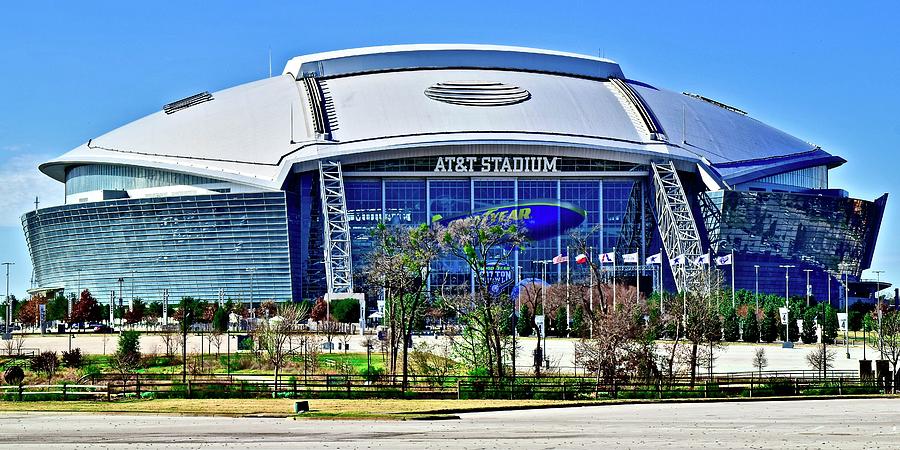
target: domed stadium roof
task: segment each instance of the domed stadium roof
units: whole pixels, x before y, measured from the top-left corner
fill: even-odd
[[[379,152],[430,146],[490,143],[561,146],[611,159],[672,160],[702,165],[729,183],[816,165],[834,166],[845,162],[806,142],[749,117],[742,111],[696,95],[677,93],[628,79],[616,62],[596,57],[517,47],[473,45],[408,45],[367,48],[315,54],[290,59],[282,75],[211,93],[203,93],[165,105],[161,110],[96,138],[39,167],[46,174],[63,182],[67,167],[84,164],[115,164],[145,166],[209,177],[278,190],[294,164],[308,164],[324,157],[379,157]]]

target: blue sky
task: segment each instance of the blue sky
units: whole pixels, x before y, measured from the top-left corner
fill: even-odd
[[[457,1],[432,6],[425,2],[150,2],[134,5],[123,2],[53,2],[31,1],[4,4],[0,29],[0,213],[0,259],[17,262],[11,272],[11,291],[20,296],[29,285],[31,270],[18,217],[40,196],[42,207],[63,202],[63,186],[36,171],[37,164],[123,124],[160,109],[163,104],[200,91],[220,89],[267,76],[269,49],[276,74],[290,56],[351,47],[408,43],[486,43],[529,46],[605,56],[619,62],[628,77],[678,91],[695,92],[741,108],[754,117],[848,159],[848,164],[831,172],[831,186],[847,189],[854,197],[872,199],[885,192],[900,193],[897,169],[900,165],[900,123],[894,115],[900,102],[900,32],[895,24],[900,8],[895,2],[695,2],[512,2],[500,3]],[[900,243],[893,237],[900,223],[896,196],[890,199],[873,266],[885,270],[884,280],[900,280]]]

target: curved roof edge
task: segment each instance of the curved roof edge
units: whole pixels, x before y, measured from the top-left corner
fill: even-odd
[[[287,62],[283,74],[290,74],[296,78],[311,77],[333,77],[363,73],[420,69],[476,67],[480,69],[498,69],[546,72],[592,78],[625,78],[618,63],[607,59],[573,53],[513,46],[462,44],[417,44],[368,47],[319,53],[294,57]]]
[[[712,165],[725,181],[733,185],[751,181],[764,177],[820,165],[824,165],[831,169],[847,163],[845,159],[828,153],[819,148],[806,152],[776,157],[725,163],[716,163]]]

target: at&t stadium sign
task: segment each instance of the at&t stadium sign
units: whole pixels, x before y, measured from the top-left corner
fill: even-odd
[[[439,157],[434,168],[433,172],[460,172],[464,173],[473,172],[496,173],[515,173],[538,172],[542,173],[559,172],[557,165],[560,157],[515,157],[493,156],[450,156],[446,157]]]

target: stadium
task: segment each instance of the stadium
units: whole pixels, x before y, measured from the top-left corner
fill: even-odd
[[[414,225],[484,213],[526,222],[532,242],[509,264],[509,279],[563,280],[567,268],[544,262],[572,252],[571,233],[588,234],[593,256],[613,252],[619,263],[611,277],[649,293],[652,289],[686,290],[704,269],[703,256],[733,258],[729,267],[717,266],[725,286],[778,294],[806,295],[806,275],[815,298],[833,301],[872,295],[874,285],[859,278],[871,263],[887,197],[863,201],[829,185],[829,171],[847,162],[843,158],[749,117],[744,111],[697,94],[671,91],[629,78],[616,62],[596,57],[527,48],[478,45],[410,45],[355,49],[300,56],[287,61],[283,74],[212,93],[205,92],[166,104],[159,111],[104,134],[39,167],[43,173],[65,185],[65,204],[27,212],[21,219],[34,269],[32,291],[73,293],[89,288],[100,300],[140,297],[147,301],[176,301],[183,296],[285,301],[367,292],[362,273],[372,244],[371,231],[378,223]],[[466,268],[448,258],[435,273],[465,284]],[[636,254],[639,262],[626,265],[621,256]]]

